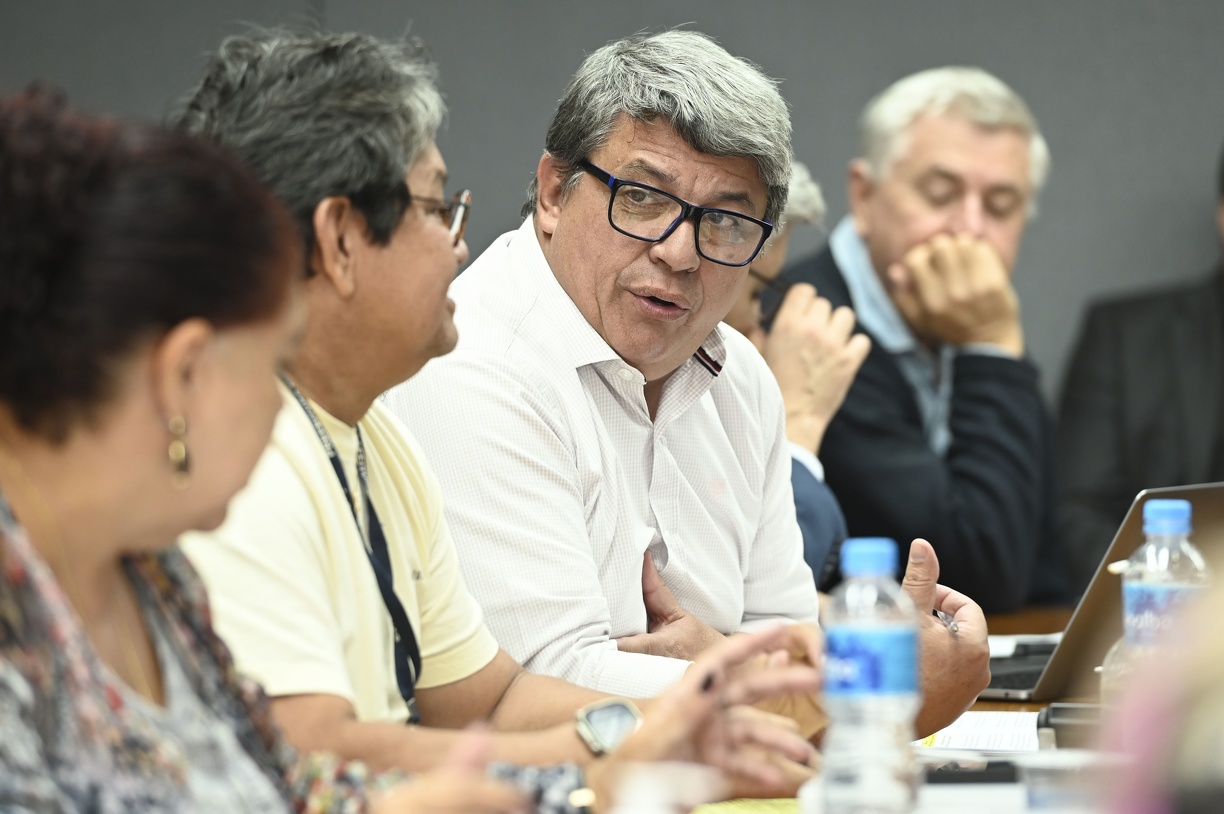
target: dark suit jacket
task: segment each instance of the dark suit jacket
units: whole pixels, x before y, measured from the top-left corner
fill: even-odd
[[[1224,305],[1219,270],[1208,278],[1172,289],[1127,296],[1095,304],[1089,310],[1065,378],[1059,417],[1059,469],[1061,492],[1061,527],[1074,588],[1086,586],[1137,492],[1145,488],[1205,482],[1224,478],[1217,452],[1224,409]]]
[[[940,559],[940,582],[971,596],[988,612],[1006,612],[1028,604],[1068,601],[1069,596],[1054,534],[1051,423],[1038,386],[1038,371],[1029,361],[965,353],[955,360],[950,425],[952,440],[944,456],[936,455],[927,443],[915,394],[895,360],[876,343],[853,383],[844,404],[828,427],[820,452],[827,481],[843,508],[850,536],[891,536],[905,546],[916,536],[930,540]],[[786,270],[788,280],[812,283],[834,306],[851,305],[848,289],[828,247]]]
[[[811,569],[818,588],[826,590],[836,583],[839,572],[840,548],[847,535],[845,519],[835,497],[826,484],[818,480],[802,463],[792,459],[792,482],[798,523],[802,533],[805,561]]]

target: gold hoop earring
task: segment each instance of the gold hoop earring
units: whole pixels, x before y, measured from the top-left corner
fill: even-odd
[[[190,479],[190,460],[185,438],[187,427],[185,418],[180,415],[175,415],[168,420],[167,427],[172,436],[168,449],[168,456],[172,469],[172,482],[176,488],[181,490],[186,488]]]

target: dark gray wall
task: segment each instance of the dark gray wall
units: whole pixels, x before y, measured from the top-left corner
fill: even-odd
[[[716,36],[731,52],[746,56],[783,81],[782,91],[793,107],[796,156],[810,166],[830,199],[830,225],[845,211],[845,164],[855,151],[857,115],[868,98],[905,73],[941,64],[977,64],[1001,76],[1030,102],[1052,147],[1053,171],[1038,217],[1027,234],[1017,275],[1032,352],[1046,372],[1047,392],[1056,391],[1083,305],[1092,296],[1200,275],[1219,257],[1214,180],[1224,129],[1224,47],[1224,3],[1214,0],[1027,0],[1009,3],[974,0],[790,2],[622,0],[616,3],[477,0],[401,3],[372,0],[232,0],[193,3],[81,0],[0,1],[0,94],[37,75],[54,79],[88,107],[157,118],[192,83],[204,53],[242,21],[299,23],[319,18],[329,29],[358,29],[389,37],[411,30],[426,39],[440,64],[451,109],[450,123],[440,142],[456,184],[473,188],[477,202],[469,240],[474,253],[518,222],[517,212],[542,148],[544,130],[566,81],[586,53],[617,36],[685,24]],[[812,230],[793,241],[795,255],[818,246],[820,234]]]
[[[323,16],[322,0],[206,0],[197,3],[178,0],[0,0],[0,94],[12,93],[36,78],[48,79],[67,91],[72,102],[88,109],[158,120],[166,115],[173,100],[184,94],[198,77],[207,53],[215,49],[224,36],[242,30],[244,22],[265,25],[307,25]]]

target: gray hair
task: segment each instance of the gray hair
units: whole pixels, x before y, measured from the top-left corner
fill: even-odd
[[[205,136],[234,152],[289,208],[300,226],[308,255],[314,246],[313,214],[319,202],[329,196],[346,196],[365,217],[370,238],[384,246],[390,239],[410,200],[404,177],[422,151],[433,141],[445,115],[445,105],[435,84],[437,70],[418,42],[389,43],[361,34],[325,34],[256,29],[225,40],[210,61],[200,82],[186,99],[176,123],[180,129]]]
[[[820,187],[812,177],[806,164],[796,161],[792,165],[788,197],[782,218],[781,227],[796,223],[817,225],[821,223],[826,212],[826,204]]]
[[[791,160],[791,126],[789,113],[774,81],[748,60],[734,57],[703,33],[674,30],[652,35],[639,35],[607,44],[586,58],[567,87],[546,136],[546,151],[570,173],[562,188],[567,195],[581,173],[576,164],[605,144],[621,114],[643,122],[665,119],[692,148],[707,155],[751,158],[756,162],[759,176],[767,191],[765,220],[776,221],[785,205]],[[522,213],[524,217],[535,211],[538,184],[533,179]]]
[[[953,114],[988,130],[1013,129],[1029,139],[1029,173],[1034,195],[1031,211],[1035,211],[1035,197],[1045,183],[1050,163],[1048,147],[1028,106],[1018,94],[996,77],[978,68],[970,67],[944,67],[919,72],[897,81],[873,99],[864,110],[860,123],[862,155],[875,177],[882,178],[903,150],[913,122],[923,115]]]

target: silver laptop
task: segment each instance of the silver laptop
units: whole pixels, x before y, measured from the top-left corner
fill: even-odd
[[[1108,564],[1128,558],[1143,541],[1143,506],[1148,499],[1186,499],[1192,504],[1192,541],[1200,550],[1215,573],[1221,573],[1224,562],[1224,482],[1148,489],[1137,495],[1105,554],[1058,643],[1044,653],[1039,646],[1022,649],[1014,656],[1000,662],[992,658],[992,683],[981,695],[980,699],[1042,701],[1066,698],[1096,698],[1099,694],[1099,676],[1095,671],[1112,645],[1122,634],[1120,577],[1107,571]]]

